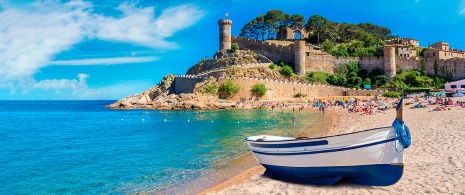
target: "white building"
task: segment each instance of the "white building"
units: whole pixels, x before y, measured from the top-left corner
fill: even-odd
[[[465,79],[461,79],[463,80],[459,80],[451,82],[445,83],[445,90],[447,91],[456,92],[456,90],[461,89],[465,89]]]

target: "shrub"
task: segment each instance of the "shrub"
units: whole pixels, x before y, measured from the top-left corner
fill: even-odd
[[[337,84],[344,86],[347,84],[347,78],[343,75],[339,75],[338,78],[339,83]]]
[[[267,90],[265,85],[261,83],[256,83],[258,84],[253,85],[252,90],[252,92],[256,94],[256,95],[260,97],[266,94]]]
[[[236,84],[230,79],[229,79],[222,83],[221,85],[218,90],[218,91],[226,94],[227,95],[231,95],[235,93],[239,90],[239,86]]]
[[[235,51],[240,49],[237,43],[233,43],[231,46],[231,51],[234,52],[235,52]]]
[[[273,63],[269,65],[270,70],[271,69],[275,69],[277,66],[277,65]]]
[[[387,92],[385,93],[381,96],[386,97],[393,98],[397,98],[401,97],[401,94],[398,92]]]
[[[299,92],[300,93],[295,94],[294,97],[296,98],[305,97],[308,95],[304,94],[303,94]]]
[[[366,78],[363,82],[364,85],[371,85],[371,79],[370,78]]]
[[[310,82],[323,83],[327,84],[328,76],[330,74],[323,72],[310,72],[307,76],[307,80],[312,81]]]
[[[289,66],[286,65],[282,67],[281,72],[282,75],[290,77],[292,74],[293,76],[293,69]]]
[[[379,75],[375,77],[374,80],[375,85],[379,87],[380,86],[384,86],[389,80],[389,78],[385,75]]]
[[[205,91],[208,93],[213,94],[215,94],[217,89],[218,88],[216,84],[211,84],[213,85],[209,85],[205,87]]]
[[[329,75],[328,79],[327,77],[327,82],[332,85],[338,85],[338,77],[334,75],[330,74],[332,75]]]

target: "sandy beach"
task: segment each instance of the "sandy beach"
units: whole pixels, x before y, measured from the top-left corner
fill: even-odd
[[[259,165],[233,177],[224,182],[205,191],[200,194],[423,194],[430,193],[434,194],[445,193],[465,194],[465,153],[462,149],[465,145],[465,109],[455,107],[451,110],[430,112],[435,107],[430,105],[426,108],[408,109],[412,106],[404,106],[404,120],[410,129],[412,137],[412,145],[405,152],[405,163],[403,176],[400,181],[393,185],[383,187],[358,185],[342,182],[329,186],[320,186],[305,184],[291,183],[269,178],[263,175],[264,168]],[[327,114],[333,115],[333,123],[325,135],[332,135],[383,126],[390,126],[395,117],[395,108],[373,115],[363,115],[359,113],[350,113],[340,107],[327,109]]]

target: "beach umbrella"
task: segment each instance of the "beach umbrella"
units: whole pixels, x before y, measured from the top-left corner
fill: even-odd
[[[377,103],[380,107],[384,107],[387,106],[385,102],[380,101],[376,101],[376,105]]]
[[[455,93],[451,96],[456,97],[464,97],[465,95],[462,93],[458,92],[456,93]]]

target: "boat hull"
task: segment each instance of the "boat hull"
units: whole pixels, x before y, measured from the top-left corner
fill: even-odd
[[[393,164],[395,165],[387,164],[364,165],[354,166],[342,166],[320,167],[290,167],[271,165],[262,164],[266,169],[264,174],[273,177],[286,181],[315,184],[320,185],[330,185],[342,180],[352,183],[375,186],[386,186],[395,184],[402,177],[403,169],[403,164]]]
[[[342,179],[349,182],[366,185],[381,186],[385,186],[394,184],[401,178],[403,171],[403,150],[399,144],[393,127],[382,127],[353,133],[319,138],[286,140],[284,141],[272,141],[254,140],[246,139],[255,157],[266,169],[265,174],[274,177],[284,180],[303,183],[309,183],[323,185],[330,185]]]

